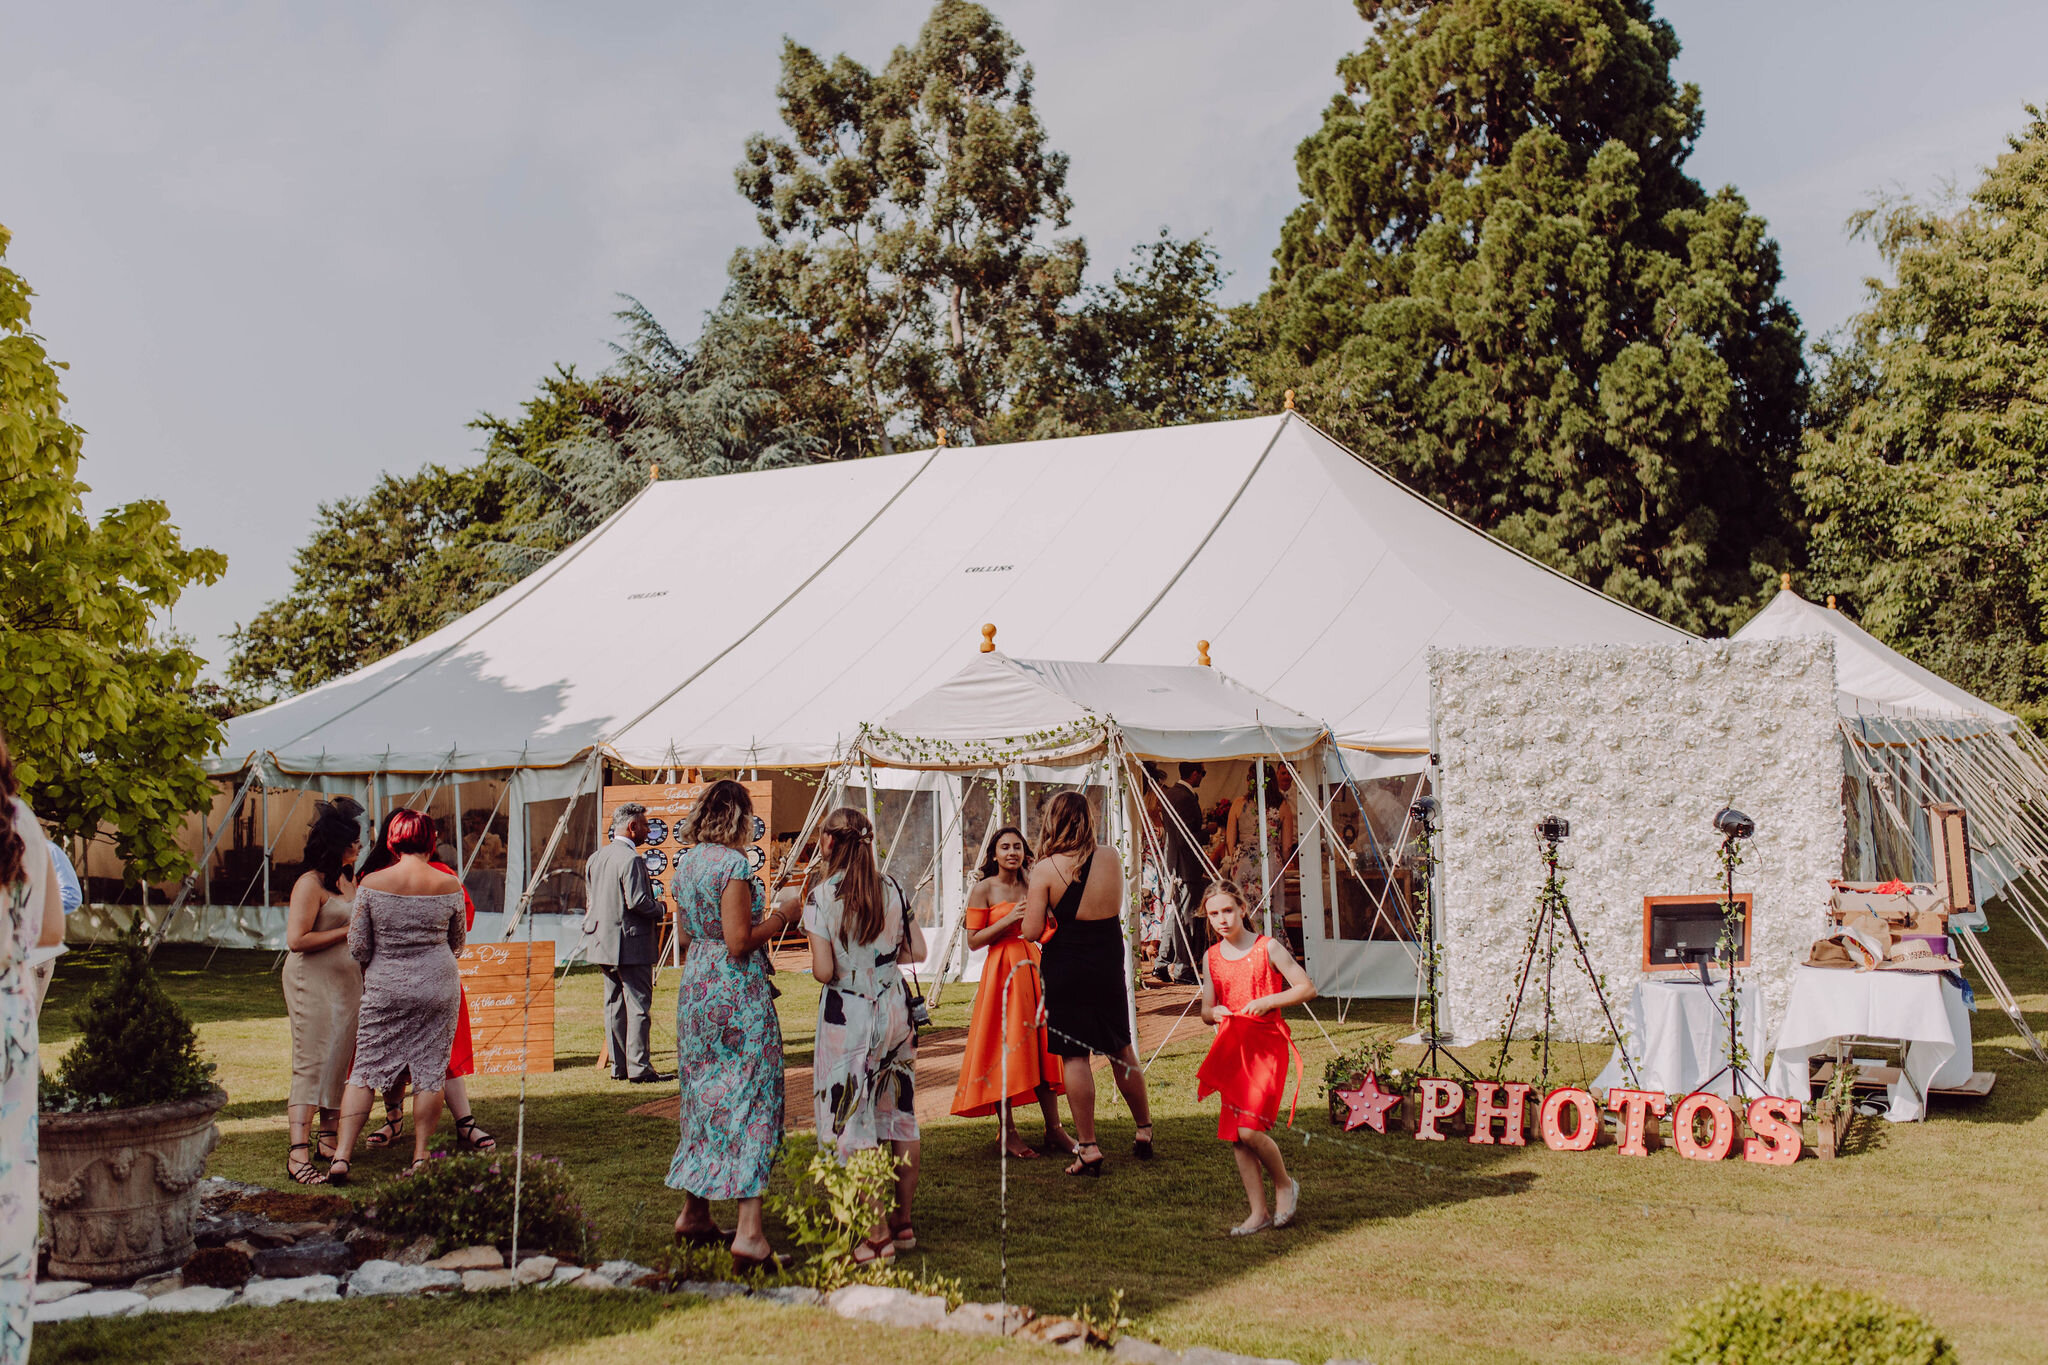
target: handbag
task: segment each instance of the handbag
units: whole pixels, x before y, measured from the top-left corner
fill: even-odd
[[[908,1013],[914,1038],[922,1027],[929,1026],[931,1021],[928,1007],[919,987],[914,967],[907,968],[904,983]],[[902,948],[907,951],[911,941],[910,911],[909,900],[893,877],[887,880],[898,896],[902,914]]]

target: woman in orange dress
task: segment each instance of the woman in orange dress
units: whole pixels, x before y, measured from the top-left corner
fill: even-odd
[[[1020,830],[1008,826],[997,831],[980,880],[972,889],[964,912],[970,947],[987,949],[951,1113],[964,1117],[1002,1113],[1002,1142],[1012,1156],[1029,1160],[1041,1154],[1023,1142],[1015,1127],[1013,1102],[1035,1096],[1044,1115],[1046,1151],[1072,1152],[1074,1144],[1060,1124],[1057,1097],[1064,1092],[1061,1061],[1047,1050],[1039,972],[1040,945],[1023,940],[1020,929],[1030,851]]]

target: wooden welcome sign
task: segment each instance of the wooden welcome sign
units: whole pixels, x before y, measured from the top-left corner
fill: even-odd
[[[1704,1091],[1686,1095],[1673,1108],[1663,1092],[1614,1088],[1607,1092],[1605,1110],[1619,1116],[1617,1152],[1625,1156],[1644,1156],[1662,1141],[1664,1116],[1670,1111],[1672,1141],[1683,1158],[1719,1161],[1731,1155],[1737,1133],[1736,1112],[1728,1100]],[[1527,1109],[1534,1089],[1529,1084],[1482,1080],[1471,1081],[1472,1113],[1466,1121],[1467,1085],[1445,1077],[1421,1078],[1411,1100],[1415,1140],[1445,1141],[1444,1123],[1466,1125],[1470,1145],[1526,1146]],[[1767,1096],[1748,1101],[1744,1114],[1749,1132],[1742,1142],[1742,1159],[1755,1164],[1792,1165],[1803,1148],[1801,1101]],[[1591,1150],[1602,1131],[1602,1108],[1588,1089],[1560,1086],[1541,1098],[1536,1124],[1543,1143],[1555,1151]],[[1386,1133],[1388,1111],[1404,1101],[1379,1087],[1377,1076],[1367,1073],[1355,1087],[1334,1091],[1348,1109],[1343,1126],[1348,1131],[1362,1126]]]
[[[472,943],[457,957],[458,972],[468,996],[476,1069],[479,1074],[551,1073],[554,1069],[555,1011],[555,944],[547,939],[532,942]]]

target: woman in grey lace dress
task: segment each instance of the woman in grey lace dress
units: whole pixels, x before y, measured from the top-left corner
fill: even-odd
[[[401,810],[388,822],[386,845],[399,858],[396,864],[368,875],[359,883],[356,912],[349,927],[349,951],[365,969],[355,1057],[343,1103],[338,1146],[329,1177],[331,1183],[346,1183],[353,1146],[371,1107],[374,1093],[388,1088],[409,1071],[415,1086],[415,1168],[424,1160],[442,1108],[442,1093],[462,992],[455,957],[464,946],[466,921],[460,880],[431,864],[436,829],[427,815]]]

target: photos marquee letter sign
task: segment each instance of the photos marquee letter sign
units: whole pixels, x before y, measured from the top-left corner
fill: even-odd
[[[1536,1129],[1546,1147],[1559,1151],[1586,1151],[1597,1145],[1604,1111],[1617,1115],[1617,1153],[1626,1156],[1644,1156],[1664,1142],[1664,1122],[1668,1111],[1672,1143],[1687,1160],[1720,1161],[1733,1154],[1739,1134],[1737,1112],[1726,1098],[1703,1092],[1686,1095],[1673,1104],[1663,1092],[1616,1088],[1607,1092],[1604,1108],[1589,1089],[1559,1086],[1538,1101]],[[1422,1141],[1449,1141],[1450,1128],[1465,1127],[1469,1144],[1524,1146],[1528,1106],[1535,1098],[1531,1085],[1478,1079],[1468,1085],[1448,1077],[1423,1077],[1416,1082],[1413,1138]],[[1801,1101],[1767,1096],[1750,1100],[1742,1114],[1749,1135],[1741,1138],[1741,1159],[1754,1164],[1793,1165],[1803,1149]],[[1386,1133],[1385,1115],[1396,1099],[1368,1072],[1359,1086],[1336,1092],[1350,1109],[1343,1126],[1348,1130],[1364,1126]]]

